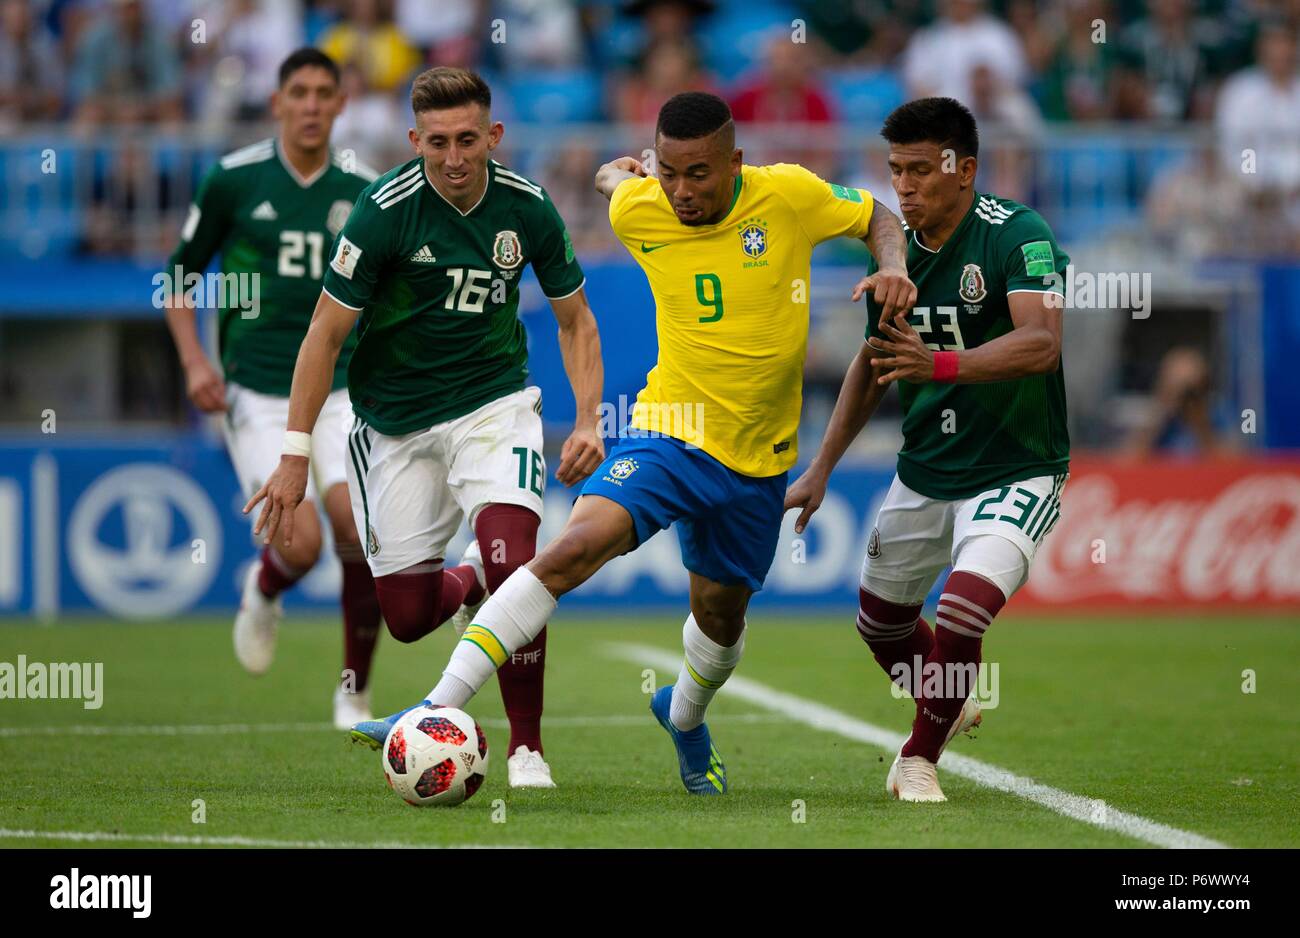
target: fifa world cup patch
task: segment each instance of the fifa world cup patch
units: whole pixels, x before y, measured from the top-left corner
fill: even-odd
[[[347,279],[351,280],[355,271],[357,263],[363,251],[345,237],[340,235],[337,249],[334,257],[331,262],[331,267],[337,273]]]
[[[838,199],[856,203],[861,203],[863,200],[861,193],[858,189],[847,187],[831,183],[830,187],[832,194]]]
[[[1021,250],[1024,258],[1026,275],[1033,277],[1047,277],[1055,272],[1053,249],[1049,241],[1037,241],[1022,245]]]

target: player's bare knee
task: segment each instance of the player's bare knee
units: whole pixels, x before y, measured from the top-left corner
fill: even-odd
[[[315,566],[321,551],[321,539],[319,531],[305,530],[294,530],[290,544],[285,545],[282,533],[277,533],[275,548],[280,557],[289,565],[295,569],[306,570]]]

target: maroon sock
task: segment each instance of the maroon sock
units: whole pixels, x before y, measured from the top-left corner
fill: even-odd
[[[461,577],[439,567],[440,561],[435,559],[395,573],[375,578],[375,585],[384,619],[392,636],[402,643],[414,642],[430,633],[454,614],[464,600],[465,587]]]
[[[544,627],[532,642],[516,651],[497,673],[503,704],[510,722],[509,755],[522,745],[542,753],[540,726],[543,709],[546,632]],[[528,509],[515,505],[493,504],[480,509],[475,520],[475,532],[482,552],[488,590],[494,593],[517,568],[533,558],[540,518]]]
[[[367,687],[375,647],[379,636],[380,608],[374,580],[359,544],[338,546],[337,550],[342,569],[342,586],[341,601],[344,630],[344,669],[354,675],[353,690],[359,693]]]
[[[467,564],[445,569],[447,576],[455,577],[459,581],[463,596],[462,604],[473,605],[482,601],[486,594],[486,588],[479,583],[476,571],[472,566]]]
[[[274,547],[268,544],[264,548],[261,555],[261,564],[258,576],[258,588],[267,599],[272,599],[293,585],[307,573],[306,569],[300,570],[288,564]]]
[[[933,762],[937,762],[952,724],[972,690],[980,661],[983,634],[1006,601],[1000,589],[989,581],[977,575],[958,570],[951,573],[944,586],[937,611],[934,646],[926,661],[926,673],[921,695],[916,699],[916,714],[911,735],[901,751],[904,756],[921,755]]]
[[[934,635],[928,623],[920,616],[921,604],[903,605],[889,602],[861,588],[859,592],[860,607],[857,622],[858,634],[867,644],[880,666],[891,679],[915,698],[917,692],[913,686],[934,643]],[[906,666],[906,670],[894,671],[900,666]]]

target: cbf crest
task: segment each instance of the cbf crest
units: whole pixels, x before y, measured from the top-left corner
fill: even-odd
[[[493,260],[497,267],[506,270],[510,270],[519,266],[523,261],[523,254],[520,242],[516,232],[511,230],[497,232],[493,247]]]
[[[984,276],[979,265],[973,263],[964,265],[960,278],[959,294],[964,301],[971,304],[978,303],[984,299],[987,293]]]
[[[761,258],[768,250],[768,230],[766,222],[760,219],[746,219],[738,227],[742,251],[750,258]]]
[[[621,480],[625,479],[632,475],[639,467],[637,462],[633,459],[629,458],[621,458],[613,463],[610,469],[610,474],[614,479]]]

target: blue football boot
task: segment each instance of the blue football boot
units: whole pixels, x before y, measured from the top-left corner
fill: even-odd
[[[375,751],[379,750],[383,745],[393,725],[406,713],[421,706],[432,706],[428,700],[423,700],[417,704],[399,711],[385,718],[360,722],[352,726],[350,730],[350,738],[352,742],[362,744]]]
[[[652,697],[650,709],[660,724],[670,734],[677,751],[681,777],[687,792],[699,795],[716,795],[725,794],[727,790],[726,770],[718,753],[712,744],[707,724],[703,723],[694,729],[684,732],[676,728],[672,723],[669,716],[673,689],[672,685],[659,688]]]

